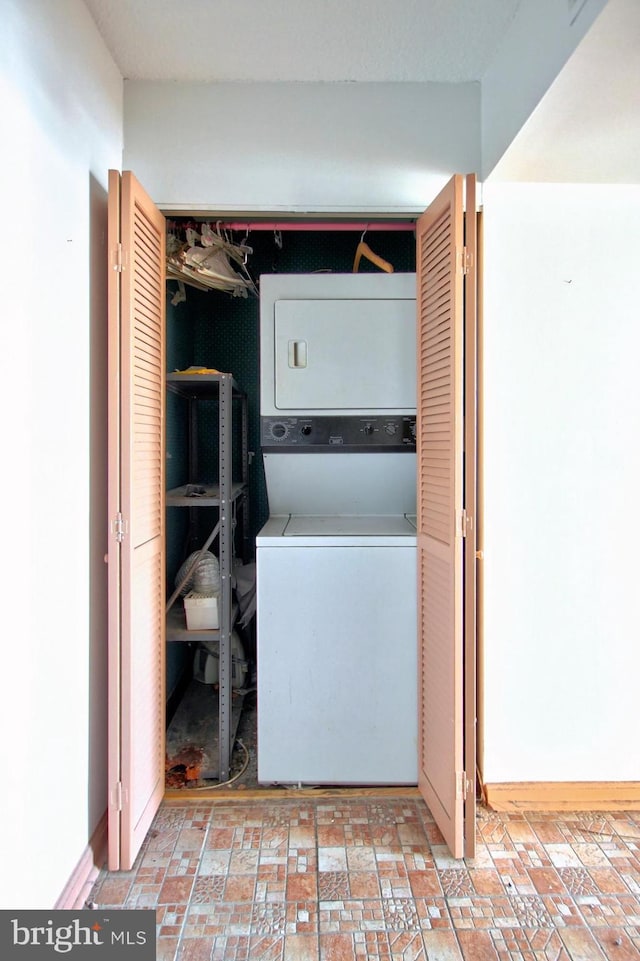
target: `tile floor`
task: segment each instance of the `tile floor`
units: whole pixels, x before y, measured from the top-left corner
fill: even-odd
[[[453,861],[426,806],[417,797],[353,797],[278,799],[270,795],[260,800],[164,800],[132,871],[100,874],[89,899],[96,907],[156,909],[158,932],[157,961],[350,961],[365,959],[416,961],[629,961],[640,958],[640,813],[497,814],[480,808],[478,815],[478,848],[475,860]]]

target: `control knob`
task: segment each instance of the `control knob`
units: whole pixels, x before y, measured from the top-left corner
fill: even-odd
[[[272,437],[279,440],[283,439],[287,436],[288,432],[288,427],[284,423],[280,422],[276,422],[270,425],[270,432]]]

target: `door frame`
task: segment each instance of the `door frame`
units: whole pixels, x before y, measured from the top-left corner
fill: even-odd
[[[184,210],[165,206],[158,208],[167,220],[194,217],[226,224],[237,221],[244,225],[251,221],[255,230],[267,222],[277,224],[280,229],[301,230],[304,223],[306,230],[312,223],[314,230],[327,232],[332,229],[357,230],[363,225],[367,230],[374,224],[383,229],[387,220],[391,230],[394,222],[408,225],[406,229],[415,228],[420,212],[377,213],[352,211],[347,218],[342,212],[328,217],[325,211],[315,215],[308,211],[273,212],[265,211],[238,211],[234,213],[212,209]],[[481,431],[478,427],[478,472],[477,479],[478,491],[476,532],[481,532],[482,482],[480,470],[481,460]],[[480,730],[475,718],[464,725],[468,735],[473,729],[475,740],[475,747],[481,759]],[[481,717],[482,693],[482,675],[480,669],[474,682],[475,690],[474,702]],[[109,591],[120,590],[119,573],[115,564],[109,567]],[[108,440],[109,450],[119,441],[119,432],[110,422]],[[110,359],[119,348],[114,338],[115,333],[110,326],[108,351]],[[477,620],[478,629],[473,652],[474,661],[478,661],[479,645],[480,618]],[[118,282],[114,273],[114,264],[109,262],[109,287]],[[108,516],[113,518],[115,504],[110,493],[108,503]],[[481,409],[481,380],[478,374],[477,394],[479,413]],[[478,575],[478,611],[481,611],[481,580]],[[480,323],[478,323],[478,341],[479,363],[481,358]],[[166,435],[163,439],[163,454],[166,454]],[[221,792],[216,790],[215,797],[222,797]],[[110,850],[113,843],[110,832],[109,842]],[[366,789],[356,791],[356,793],[366,793]],[[201,792],[200,797],[207,797],[206,793]],[[115,800],[109,797],[109,806]],[[112,669],[119,671],[119,664]],[[165,287],[165,306],[167,296]]]

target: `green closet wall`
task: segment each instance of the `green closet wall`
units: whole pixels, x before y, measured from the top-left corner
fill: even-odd
[[[186,481],[185,470],[187,459],[187,435],[184,401],[167,391],[166,406],[166,489],[178,486]],[[189,365],[193,355],[195,330],[193,323],[185,323],[170,301],[173,293],[169,288],[175,285],[168,285],[166,335],[166,358],[167,370],[179,369]],[[168,595],[172,592],[176,573],[183,559],[183,550],[187,529],[187,518],[186,511],[174,509],[166,512],[166,550]],[[169,643],[166,652],[166,683],[167,699],[170,703],[184,676],[190,671],[192,651],[184,644]]]

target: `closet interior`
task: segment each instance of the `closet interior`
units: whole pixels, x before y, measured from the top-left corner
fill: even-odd
[[[186,790],[209,786],[256,787],[256,719],[255,538],[270,515],[260,445],[259,379],[259,294],[261,277],[266,274],[320,273],[409,272],[415,271],[415,223],[395,220],[371,222],[230,222],[180,218],[168,221],[166,338],[167,380],[166,438],[166,497],[167,678],[167,736],[166,787]],[[207,577],[214,579],[207,592],[217,595],[217,628],[201,627],[200,617],[211,614],[207,602],[195,608]],[[220,675],[220,634],[226,628],[231,670],[225,681]],[[224,506],[215,498],[224,485],[230,493]],[[229,577],[228,607],[221,599]],[[186,611],[190,600],[192,618],[187,624]],[[197,396],[188,388],[195,378]],[[223,725],[219,713],[229,710]]]

